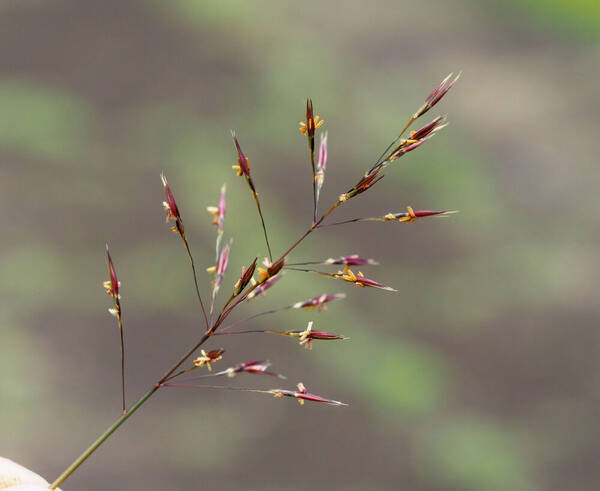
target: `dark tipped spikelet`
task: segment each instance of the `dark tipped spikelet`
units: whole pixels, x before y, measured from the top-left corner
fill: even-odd
[[[193,361],[194,367],[192,368],[197,368],[201,367],[206,366],[209,371],[213,370],[212,369],[211,364],[221,359],[225,351],[226,350],[220,349],[217,349],[206,352],[205,350],[201,350],[201,355]]]
[[[344,336],[319,330],[313,330],[312,327],[313,323],[311,320],[304,331],[294,331],[296,330],[287,331],[269,330],[270,333],[294,337],[299,339],[299,344],[304,346],[308,349],[312,349],[312,344],[313,340],[344,340],[349,339]]]
[[[413,117],[415,119],[421,116],[427,112],[439,102],[459,79],[461,72],[460,71],[456,77],[453,80],[449,81],[453,74],[451,73],[432,91],[426,99],[423,105],[415,114]]]
[[[309,299],[304,301],[293,304],[292,308],[297,309],[301,309],[310,310],[314,309],[321,310],[326,310],[327,308],[326,304],[332,301],[340,299],[344,299],[346,295],[342,293],[337,293],[335,294],[323,294]]]
[[[106,246],[106,257],[107,267],[109,274],[109,280],[103,283],[103,285],[108,295],[114,299],[116,303],[120,298],[119,290],[120,286],[113,263],[109,250],[108,243]]]
[[[271,277],[263,282],[259,285],[251,292],[247,295],[247,301],[249,301],[253,298],[259,295],[265,295],[267,290],[269,289],[276,283],[280,280],[283,274],[284,273]]]
[[[298,390],[294,391],[279,389],[273,389],[267,392],[272,394],[276,397],[292,397],[297,399],[300,404],[304,404],[305,401],[317,402],[331,405],[340,406],[344,406],[348,405],[342,402],[324,398],[320,396],[314,394],[308,393],[306,388],[302,383],[298,383],[297,386]]]
[[[278,378],[285,379],[286,377],[280,374],[266,370],[271,366],[271,362],[267,360],[255,360],[241,363],[229,368],[224,371],[229,377],[233,377],[240,373],[244,373],[264,375],[273,376]]]
[[[234,287],[234,291],[233,296],[239,295],[253,279],[253,275],[256,267],[257,258],[255,258],[248,268],[242,267],[242,271],[241,275],[239,279],[236,283]]]
[[[164,174],[161,174],[161,179],[165,191],[166,199],[163,203],[163,206],[166,212],[166,219],[167,223],[172,220],[176,223],[170,228],[184,239],[185,239],[185,233],[182,219],[175,199]]]
[[[238,172],[238,177],[243,175],[249,180],[249,184],[251,187],[251,189],[254,189],[251,183],[250,169],[250,165],[248,159],[243,152],[240,145],[235,133],[232,132],[232,136],[236,149],[238,156],[238,164],[231,167]]]

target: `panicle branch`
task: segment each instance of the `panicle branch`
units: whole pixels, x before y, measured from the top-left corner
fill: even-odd
[[[205,323],[207,330],[209,327],[209,322],[201,295],[199,289],[198,280],[194,260],[186,236],[183,224],[183,221],[173,194],[170,188],[164,173],[161,173],[161,179],[164,188],[167,201],[163,202],[163,206],[166,212],[166,222],[174,221],[175,222],[171,229],[171,230],[179,235],[183,242],[189,259],[190,260],[195,288],[198,300],[200,304]]]
[[[124,415],[126,411],[125,370],[125,353],[124,340],[123,323],[122,310],[120,301],[121,297],[119,292],[121,284],[118,280],[112,259],[109,250],[108,244],[106,244],[106,261],[110,280],[104,282],[103,285],[108,295],[113,299],[114,307],[108,310],[110,313],[117,318],[120,341],[121,363],[121,376],[122,398],[122,409]]]
[[[412,223],[421,218],[428,217],[445,217],[459,212],[456,210],[446,210],[442,211],[424,210],[415,210],[410,206],[407,207],[407,212],[394,213],[390,212],[385,215],[377,217],[370,217],[356,218],[332,223],[325,226],[331,226],[357,222],[371,221],[382,222]]]
[[[238,176],[244,175],[253,196],[261,222],[264,236],[268,251],[269,258],[272,262],[272,254],[267,231],[259,200],[258,195],[250,174],[250,165],[248,159],[244,154],[234,132],[232,132],[232,135],[235,147],[238,154],[238,165],[231,166],[233,169],[238,171]]]

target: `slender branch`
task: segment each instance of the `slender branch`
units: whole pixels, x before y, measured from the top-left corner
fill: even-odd
[[[338,222],[330,223],[319,226],[322,228],[345,224],[362,221],[370,221],[374,219],[368,218],[353,218],[355,219],[350,219]],[[307,264],[309,263],[304,263]]]
[[[118,320],[120,337],[121,359],[121,371],[122,393],[122,406],[123,414],[127,413],[126,412],[126,404],[125,381],[125,357],[124,338],[122,314],[119,308],[118,315]]]
[[[290,267],[291,266],[297,266],[314,265],[327,264],[323,262],[325,261],[308,261],[306,262],[292,263],[288,263],[287,262],[283,269]],[[328,225],[322,225],[318,228],[330,226]]]
[[[178,362],[173,365],[170,370],[166,372],[156,384],[158,386],[162,385],[191,355],[214,333],[210,330],[206,333],[205,333],[198,343],[185,354]]]
[[[199,388],[220,389],[241,391],[250,392],[263,393],[268,394],[272,394],[273,392],[269,390],[265,390],[245,388],[238,387],[222,386],[205,385],[177,384],[173,383],[165,384],[165,387],[190,388]]]
[[[267,230],[266,227],[260,204],[257,193],[253,189],[253,195],[257,208],[259,214],[264,235],[268,251],[270,261],[272,262],[273,259],[270,244],[268,238]]]
[[[313,223],[316,223],[317,219],[317,187],[316,176],[314,156],[314,139],[310,148],[310,156],[312,169],[313,185]]]
[[[288,270],[304,272],[310,272],[315,273],[326,276],[331,276],[331,273],[323,272],[316,270],[312,269],[308,269],[293,267],[287,267],[286,269]]]
[[[215,333],[215,335],[219,335],[224,331],[228,330],[236,326],[247,322],[261,316],[277,313],[286,310],[292,309],[294,306],[293,304],[287,306],[258,313],[253,315],[236,321],[224,327],[220,328],[220,332]]]
[[[271,330],[259,329],[253,329],[251,330],[238,331],[230,332],[218,332],[214,333],[215,336],[226,335],[242,334],[253,333],[270,333],[275,332]]]
[[[214,372],[185,379],[186,382],[189,382],[202,379],[227,375],[231,372],[228,370],[224,370],[219,372]],[[186,370],[180,372],[169,377],[162,386],[171,386],[171,383],[168,382],[172,380],[186,372]]]
[[[201,296],[199,289],[197,275],[194,260],[192,255],[190,249],[188,242],[186,238],[182,237],[188,256],[190,260],[197,297],[199,301],[201,307],[207,330],[210,329],[208,319],[204,305]]]

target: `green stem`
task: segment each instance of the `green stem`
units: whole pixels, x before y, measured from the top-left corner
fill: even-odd
[[[135,405],[130,410],[124,414],[117,420],[85,451],[52,483],[49,489],[54,490],[68,478],[93,452],[141,406],[162,386],[156,385],[149,391],[139,399]]]

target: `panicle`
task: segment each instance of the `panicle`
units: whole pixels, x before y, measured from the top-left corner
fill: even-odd
[[[342,293],[331,294],[327,294],[323,294],[304,301],[295,303],[291,308],[298,309],[304,309],[309,310],[316,309],[320,311],[323,310],[327,310],[326,303],[339,299],[343,299],[347,296]]]

